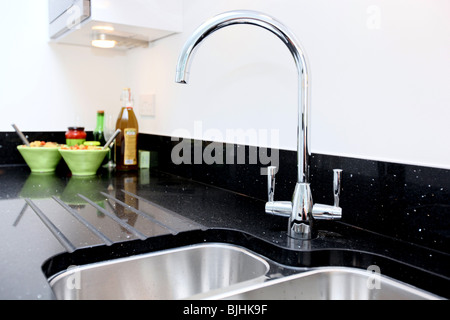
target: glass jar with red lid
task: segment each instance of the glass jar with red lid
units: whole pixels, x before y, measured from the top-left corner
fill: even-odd
[[[66,145],[68,146],[83,145],[86,140],[87,135],[84,127],[69,127],[68,130],[65,135],[66,139]]]

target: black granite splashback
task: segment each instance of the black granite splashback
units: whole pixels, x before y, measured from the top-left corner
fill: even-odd
[[[311,160],[311,186],[315,203],[333,204],[332,183],[332,169],[339,168],[344,170],[341,197],[341,206],[343,210],[342,222],[398,239],[441,251],[449,253],[450,223],[450,170],[434,168],[319,154],[313,154]],[[245,154],[244,161],[231,160],[228,164],[217,164],[209,165],[204,162],[197,164],[174,164],[172,160],[172,150],[180,141],[172,141],[171,137],[140,134],[140,149],[154,151],[153,158],[158,157],[158,170],[174,174],[200,182],[229,190],[265,201],[267,194],[267,178],[261,174],[261,168],[268,165],[264,163],[251,164],[250,153],[256,150],[241,145],[223,146],[225,156],[227,150],[234,150],[235,157]],[[296,183],[296,151],[277,150],[279,157],[279,170],[277,177],[275,200],[290,200]],[[1,132],[0,137],[0,165],[25,164],[15,147],[22,143],[15,132]],[[30,141],[37,140],[64,142],[64,132],[51,133],[25,133]],[[196,147],[201,146],[203,151],[211,142],[192,142],[192,158]],[[266,151],[257,149],[258,154]]]
[[[312,186],[316,201],[322,202],[321,196],[330,203],[330,193],[331,186],[325,184],[333,167],[339,167],[344,170],[343,181],[343,189],[341,195],[341,205],[344,211],[343,221],[350,224],[396,238],[439,250],[449,252],[450,228],[450,170],[385,162],[319,155],[313,155],[313,171]]]
[[[332,182],[333,178],[333,169],[344,169],[340,204],[343,209],[343,222],[385,235],[441,251],[450,252],[450,170],[428,167],[319,154],[313,154],[311,158],[311,186],[315,203],[333,204]],[[142,149],[158,151],[159,169],[211,185],[230,190],[263,200],[267,198],[267,178],[259,171],[268,164],[250,164],[249,154],[254,151],[247,146],[233,146],[236,157],[239,148],[245,149],[246,161],[242,164],[235,164],[239,161],[230,161],[234,164],[185,164],[175,165],[171,158],[172,149],[180,142],[169,137],[143,135],[140,142]],[[291,200],[297,178],[296,174],[297,156],[295,151],[277,150],[279,157],[279,169],[276,179],[275,200]],[[211,142],[198,142],[204,149]],[[224,155],[228,146],[224,145]],[[195,142],[191,142],[194,149]]]

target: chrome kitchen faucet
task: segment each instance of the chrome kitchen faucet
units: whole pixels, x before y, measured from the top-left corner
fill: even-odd
[[[292,201],[274,201],[275,179],[276,167],[268,167],[268,201],[266,205],[266,213],[289,217],[288,235],[293,238],[307,240],[313,237],[313,224],[315,219],[332,220],[341,218],[342,210],[339,206],[339,198],[342,170],[334,170],[334,178],[333,191],[335,198],[334,206],[318,204],[313,205],[312,195],[309,182],[310,134],[310,87],[309,65],[304,51],[295,37],[284,25],[267,15],[253,11],[240,10],[227,12],[214,17],[203,24],[192,34],[183,47],[179,58],[176,73],[176,82],[186,84],[188,80],[188,76],[193,54],[196,48],[203,40],[216,31],[228,26],[238,24],[248,24],[261,27],[275,34],[289,49],[295,61],[297,67],[299,80],[299,91],[297,142],[297,181]]]

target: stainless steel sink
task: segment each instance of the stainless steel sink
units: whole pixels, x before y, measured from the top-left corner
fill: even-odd
[[[353,268],[321,268],[282,278],[236,290],[217,295],[210,298],[217,299],[246,300],[420,300],[425,299],[429,300],[440,299],[439,297],[419,289],[379,274],[375,274],[364,270]]]
[[[239,246],[217,243],[205,243],[86,265],[70,268],[52,277],[49,281],[57,299],[74,300],[105,300],[150,299],[154,300],[197,299],[266,300],[350,300],[361,300],[442,299],[430,293],[388,277],[379,272],[373,273],[362,269],[342,267],[324,267],[312,269],[286,267]]]
[[[77,299],[82,300],[137,299],[183,299],[208,292],[212,294],[214,290],[232,287],[246,286],[265,281],[270,266],[265,260],[247,250],[237,246],[222,244],[201,244],[114,260],[77,267],[70,268],[50,279],[50,284],[57,299],[73,300]]]

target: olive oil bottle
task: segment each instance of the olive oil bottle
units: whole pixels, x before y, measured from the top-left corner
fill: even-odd
[[[120,171],[138,170],[138,151],[137,146],[139,129],[138,122],[133,109],[133,100],[130,88],[125,88],[122,93],[122,107],[116,123],[116,130],[121,128],[121,133],[117,136],[115,145],[116,165],[116,169]]]

